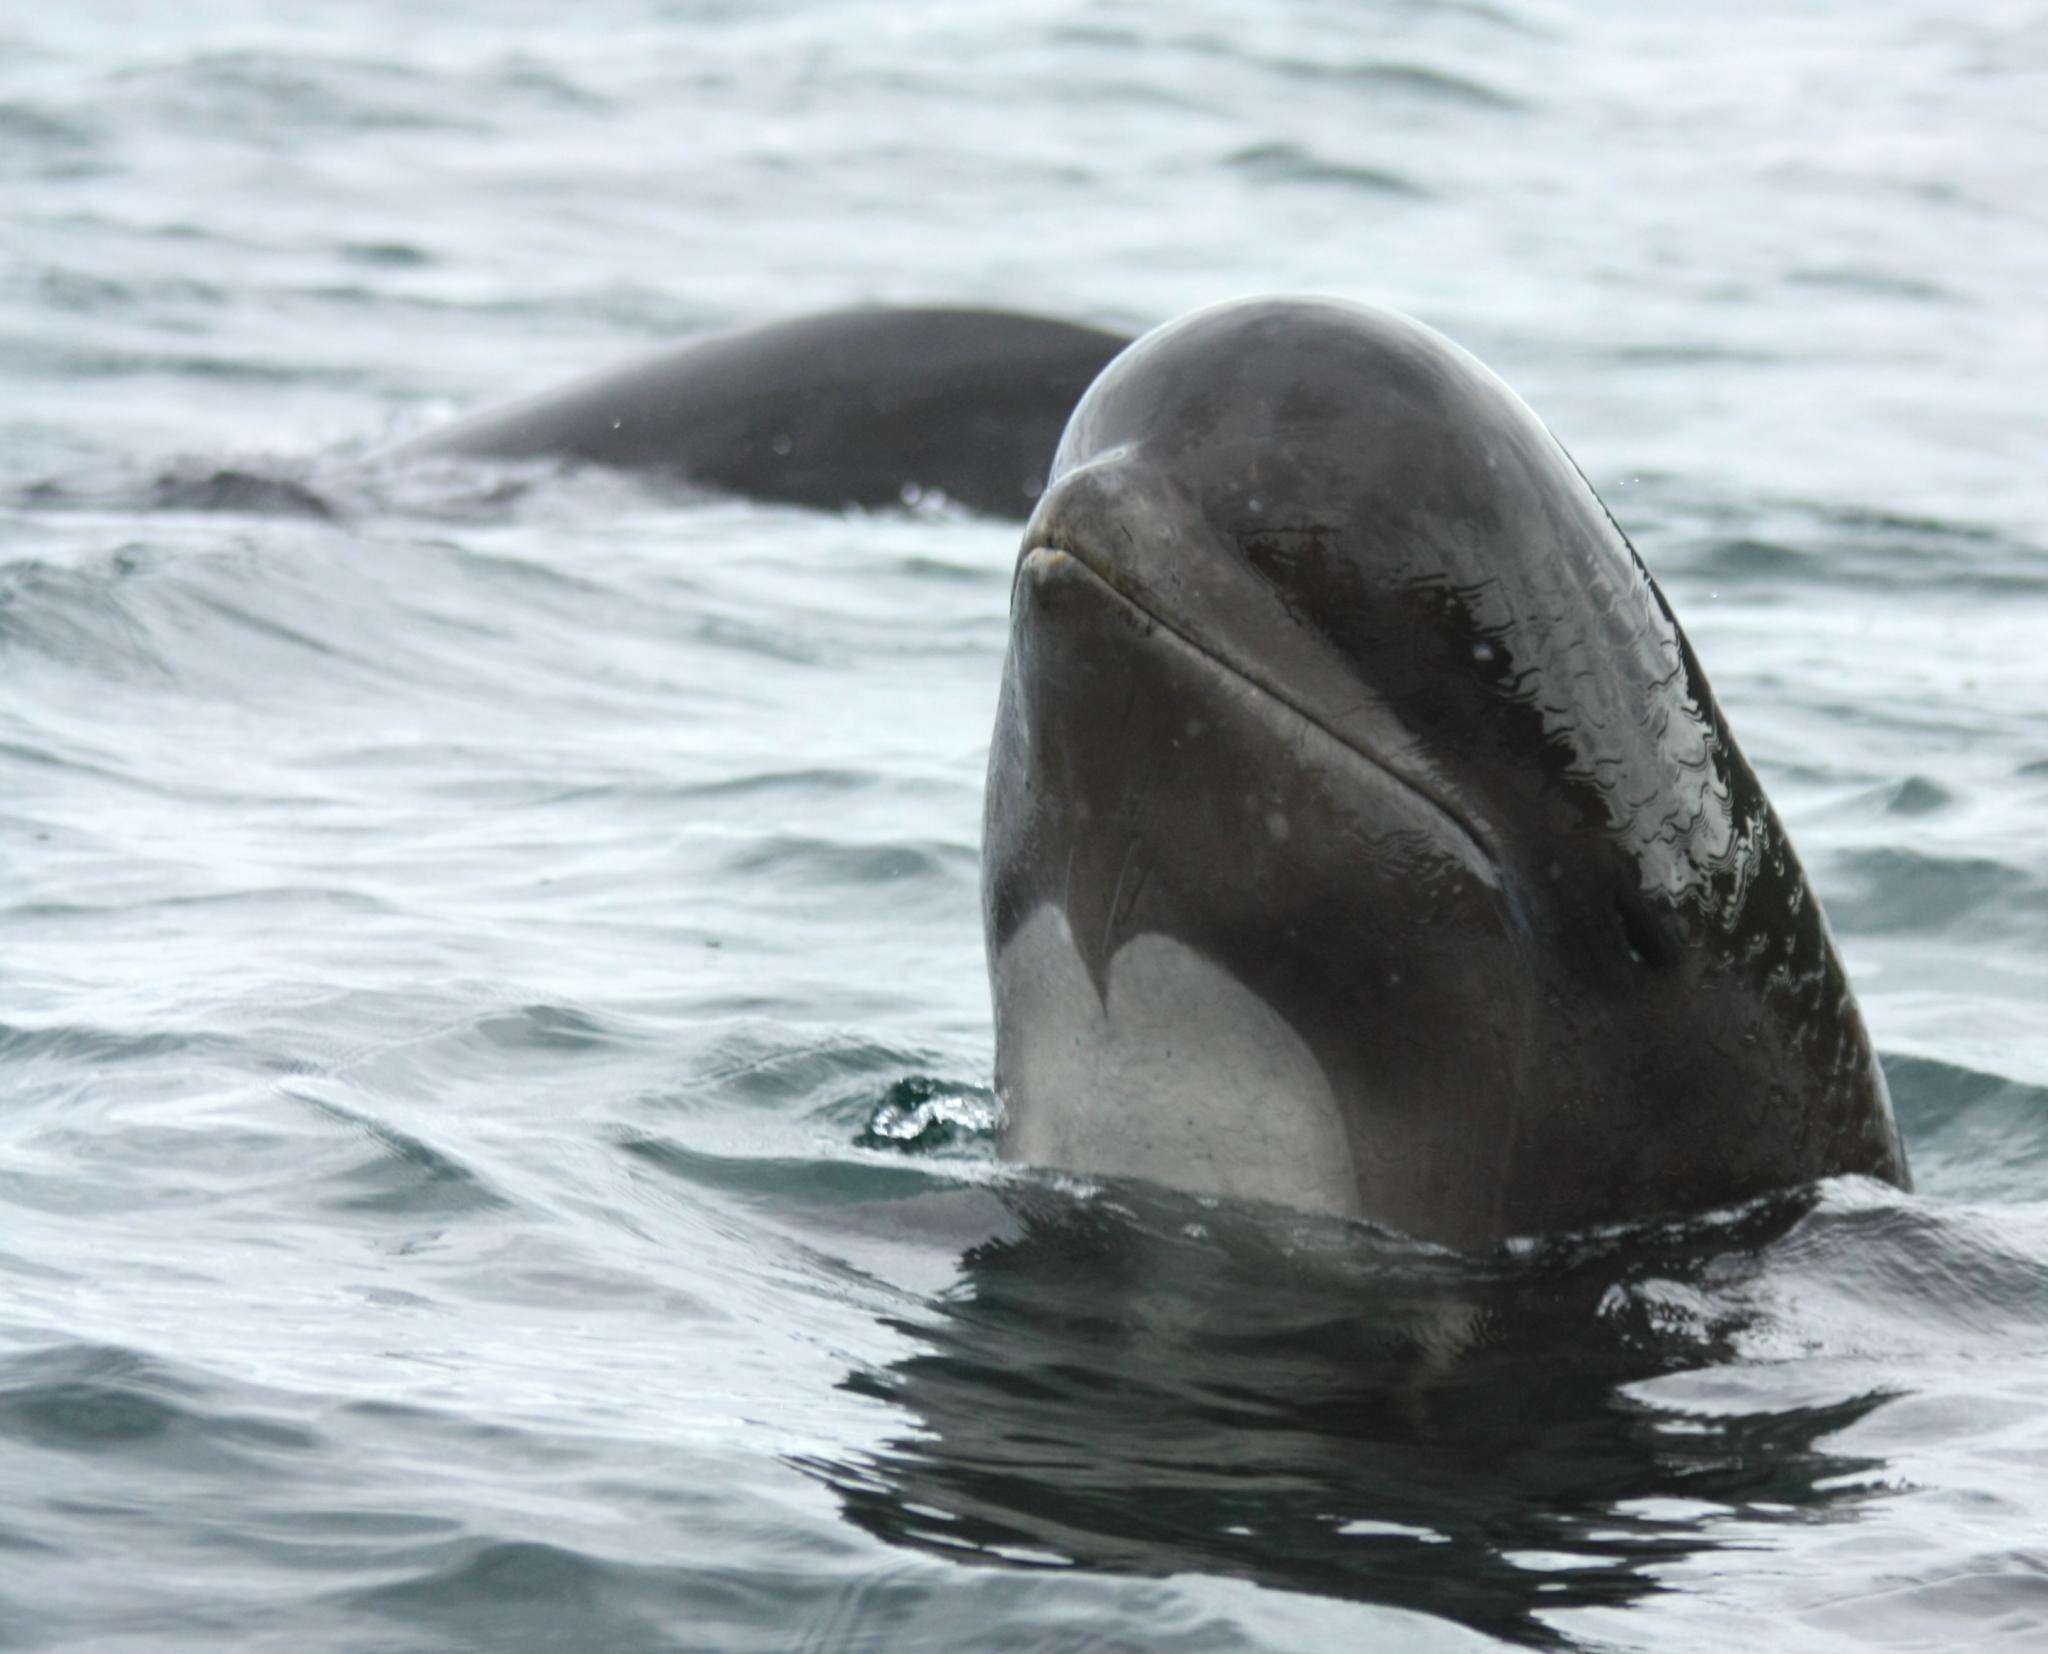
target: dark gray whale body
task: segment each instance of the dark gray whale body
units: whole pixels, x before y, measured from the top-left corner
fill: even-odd
[[[1120,334],[1039,317],[970,309],[871,309],[813,315],[694,340],[505,409],[476,416],[406,446],[400,455],[442,454],[507,458],[559,456],[615,467],[668,472],[700,485],[756,498],[824,508],[893,506],[934,490],[975,512],[1023,520],[1038,496],[1066,418],[1096,373],[1130,341]]]
[[[1883,1079],[1820,909],[1667,604],[1596,495],[1542,424],[1477,361],[1415,322],[1345,304],[1265,300],[1216,307],[1155,331],[1117,359],[1076,408],[1023,543],[985,807],[984,906],[1009,1157],[1357,1216],[1455,1246],[1724,1204],[1835,1173],[1908,1181]]]

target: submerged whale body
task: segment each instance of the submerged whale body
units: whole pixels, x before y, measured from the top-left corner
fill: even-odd
[[[1067,416],[1098,371],[1130,341],[1124,335],[1046,318],[990,310],[878,307],[805,316],[694,340],[502,409],[478,415],[406,445],[399,456],[560,457],[620,468],[667,473],[701,486],[760,499],[825,508],[893,506],[935,492],[975,512],[1022,521],[1036,502]]]
[[[1477,361],[1419,323],[1329,301],[1260,300],[1214,307],[1157,330],[1115,359],[1074,410],[1022,547],[986,799],[982,882],[1009,1158],[1354,1216],[1457,1246],[1723,1204],[1835,1173],[1908,1182],[1884,1081],[1820,908],[1668,605],[1597,496],[1544,426]]]

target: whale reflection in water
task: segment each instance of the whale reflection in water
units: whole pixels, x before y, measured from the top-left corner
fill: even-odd
[[[1164,1576],[1197,1573],[1422,1612],[1536,1647],[1561,1641],[1548,1616],[1575,1609],[1620,1608],[1658,1589],[1662,1567],[1873,1496],[1879,1464],[1822,1445],[1887,1399],[1872,1393],[1736,1413],[1663,1406],[1637,1387],[1647,1380],[1728,1360],[1757,1319],[1742,1298],[1774,1242],[1814,1221],[1815,1194],[1790,1192],[1734,1213],[1584,1236],[1479,1257],[1452,1253],[1337,1220],[1240,1207],[1120,1183],[1092,1200],[1042,1190],[1006,1198],[1001,1233],[967,1252],[957,1284],[893,1325],[921,1347],[884,1367],[850,1372],[845,1388],[888,1403],[912,1424],[875,1453],[800,1464],[834,1489],[849,1520],[887,1541],[963,1561]]]

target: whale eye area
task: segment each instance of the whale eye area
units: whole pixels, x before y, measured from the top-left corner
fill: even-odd
[[[1632,961],[1653,969],[1663,969],[1674,963],[1678,952],[1677,938],[1671,933],[1671,929],[1639,896],[1624,896],[1616,900],[1613,911],[1620,940]]]
[[[1333,530],[1318,524],[1293,527],[1261,527],[1240,535],[1239,544],[1247,563],[1295,618],[1315,628],[1357,661],[1380,654],[1389,631],[1398,631],[1411,650],[1423,636],[1439,640],[1431,652],[1431,682],[1439,694],[1446,680],[1437,668],[1463,669],[1461,676],[1502,694],[1515,691],[1519,671],[1505,632],[1483,627],[1473,609],[1480,592],[1457,586],[1439,576],[1412,578],[1375,591],[1365,572],[1339,550]]]
[[[1240,538],[1240,543],[1247,561],[1256,573],[1283,594],[1299,585],[1305,577],[1321,575],[1331,561],[1330,530],[1317,524],[1297,527],[1263,527]]]
[[[1604,725],[1571,716],[1580,660],[1544,631],[1544,616],[1526,615],[1523,588],[1479,565],[1464,571],[1450,548],[1382,523],[1354,533],[1311,518],[1254,522],[1240,514],[1219,516],[1245,566],[1301,629],[1325,641],[1368,698],[1397,720],[1405,739],[1464,794],[1508,813],[1536,812],[1557,832],[1593,840],[1626,839],[1631,825],[1616,814],[1613,790],[1616,776],[1644,774],[1642,756],[1628,745],[1624,724]],[[1659,967],[1678,958],[1678,936],[1660,914],[1644,911],[1611,920],[1599,904],[1583,911],[1578,922],[1594,952]],[[1273,500],[1260,494],[1268,520],[1274,515]]]

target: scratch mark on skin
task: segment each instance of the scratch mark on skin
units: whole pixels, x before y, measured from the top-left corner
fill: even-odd
[[[1115,744],[1121,750],[1128,734],[1130,724],[1136,710],[1138,698],[1138,687],[1134,681],[1127,693],[1125,704],[1118,722]]]
[[[1134,914],[1156,862],[1148,859],[1141,868],[1137,879],[1132,888],[1129,901],[1126,908],[1127,915]]]
[[[1134,836],[1127,843],[1112,897],[1107,909],[1101,946],[1101,957],[1106,960],[1111,957],[1110,941],[1115,929],[1126,877],[1140,846],[1140,840]],[[1141,874],[1140,885],[1144,882]]]

